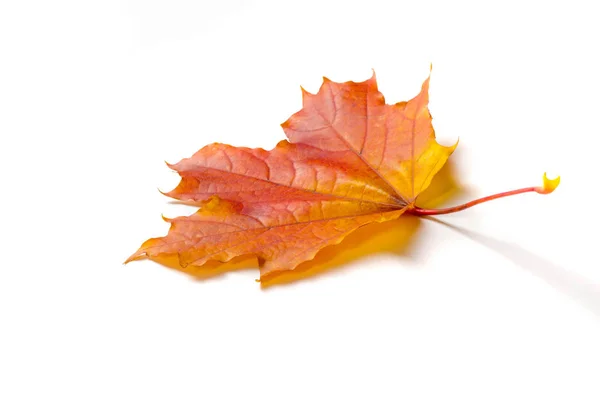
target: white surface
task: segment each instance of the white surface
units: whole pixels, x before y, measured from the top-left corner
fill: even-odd
[[[313,2],[143,1],[3,1],[0,6],[0,143],[2,235],[0,282],[0,398],[449,398],[600,398],[600,262],[598,258],[598,200],[599,88],[597,39],[600,35],[594,2],[432,2]],[[465,230],[461,232],[426,219],[403,255],[380,251],[306,280],[261,290],[256,269],[237,271],[202,281],[147,261],[121,264],[147,237],[165,235],[168,226],[159,217],[190,213],[190,209],[170,204],[156,189],[171,189],[178,180],[162,161],[174,162],[213,141],[270,148],[284,136],[278,125],[300,108],[300,85],[315,92],[323,75],[337,81],[367,79],[373,67],[388,103],[415,96],[432,62],[431,107],[439,140],[446,143],[461,137],[454,159],[459,177],[469,192],[453,202],[539,183],[543,172],[562,175],[562,184],[552,196],[528,195],[499,201],[439,219]]]

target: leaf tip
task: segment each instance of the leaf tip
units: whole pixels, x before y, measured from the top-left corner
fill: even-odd
[[[534,190],[538,193],[543,194],[549,194],[553,192],[558,186],[560,183],[560,176],[558,176],[554,179],[550,179],[548,178],[546,173],[544,173],[543,178],[543,183],[542,187],[538,187]]]
[[[143,249],[141,248],[133,254],[124,261],[123,264],[125,265],[133,261],[141,259],[145,257],[145,253],[141,250]]]
[[[460,140],[460,137],[458,137],[457,136],[456,141],[453,145],[449,146],[446,147],[448,151],[449,154],[452,154],[454,152],[458,145]]]
[[[308,91],[302,86],[300,86],[302,97],[302,103],[304,107],[310,99],[310,98],[314,97],[314,94],[313,94]]]

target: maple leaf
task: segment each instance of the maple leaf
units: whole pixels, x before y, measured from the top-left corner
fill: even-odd
[[[545,194],[553,191],[559,180],[548,180],[544,174],[544,187],[531,187],[486,197],[457,207],[439,210],[421,209],[415,205],[416,198],[424,191],[455,149],[457,144],[448,147],[437,144],[428,105],[429,76],[423,84],[420,93],[410,101],[387,105],[377,86],[374,72],[371,78],[363,82],[336,83],[325,78],[317,94],[310,94],[302,89],[303,108],[281,125],[289,141],[281,141],[271,151],[232,146],[216,143],[205,146],[191,157],[169,166],[181,176],[179,186],[164,195],[177,199],[199,203],[200,209],[192,216],[164,219],[172,224],[167,236],[148,240],[125,262],[145,258],[159,260],[176,256],[181,266],[201,266],[210,260],[225,262],[242,255],[252,254],[259,257],[261,278],[278,271],[292,270],[298,265],[313,258],[321,248],[339,243],[349,234],[363,225],[392,220],[407,212],[418,215],[432,215],[455,212],[494,198],[533,191]]]

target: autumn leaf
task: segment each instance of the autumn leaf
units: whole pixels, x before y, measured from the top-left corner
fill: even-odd
[[[181,176],[180,184],[165,195],[179,200],[192,201],[200,205],[200,209],[192,216],[164,219],[172,224],[167,236],[148,240],[125,262],[145,258],[159,261],[176,256],[181,266],[201,266],[210,261],[226,262],[241,255],[254,254],[260,261],[260,275],[264,277],[274,272],[292,270],[301,263],[311,259],[324,247],[340,243],[351,232],[369,223],[390,221],[407,212],[418,215],[432,215],[455,212],[494,198],[532,191],[547,194],[558,185],[558,180],[548,180],[544,174],[544,186],[527,188],[483,198],[457,207],[439,210],[421,209],[415,205],[416,198],[424,191],[455,149],[457,144],[448,147],[437,144],[428,107],[429,77],[423,83],[420,93],[409,101],[388,105],[379,91],[374,73],[371,78],[363,82],[336,83],[325,78],[317,95],[302,90],[303,108],[281,125],[287,138],[270,151],[232,146],[217,143],[206,146],[191,157],[169,166]]]

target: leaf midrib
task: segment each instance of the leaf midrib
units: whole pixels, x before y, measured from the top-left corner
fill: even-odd
[[[298,191],[321,195],[337,199],[348,201],[369,203],[386,206],[393,207],[400,209],[405,206],[405,204],[397,203],[386,203],[377,201],[367,200],[352,197],[348,197],[327,193],[320,192],[308,189],[286,185],[284,184],[271,181],[252,176],[245,175],[240,173],[232,172],[212,167],[202,166],[200,168],[218,171],[224,173],[230,174],[271,184],[277,186],[284,187]],[[186,174],[192,175],[196,172],[192,171],[178,172],[182,176]],[[273,201],[263,201],[266,202],[277,202],[281,200],[274,199]],[[196,179],[200,177],[191,176]],[[218,193],[212,194],[218,196]],[[236,191],[240,193],[244,191]]]

